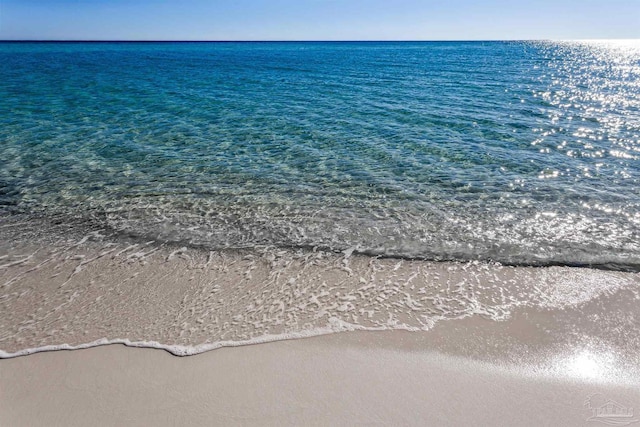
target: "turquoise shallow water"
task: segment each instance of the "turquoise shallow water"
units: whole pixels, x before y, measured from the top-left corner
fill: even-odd
[[[91,222],[129,235],[211,248],[284,247],[317,247],[379,255],[436,259],[477,259],[519,264],[579,264],[637,268],[640,263],[640,42],[505,42],[439,43],[0,43],[0,219],[19,217]]]

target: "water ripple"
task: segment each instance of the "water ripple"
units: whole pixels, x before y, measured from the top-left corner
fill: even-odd
[[[92,218],[113,229],[135,235],[214,248],[249,247],[257,245],[321,247],[336,250],[352,248],[364,253],[437,259],[483,259],[510,263],[555,264],[640,265],[640,166],[640,44],[633,42],[509,42],[501,43],[290,43],[0,44],[0,209],[3,215],[41,215]]]

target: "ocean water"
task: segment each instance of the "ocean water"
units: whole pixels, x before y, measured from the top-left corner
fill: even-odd
[[[215,250],[230,248],[308,248],[430,260],[477,260],[530,265],[585,265],[637,270],[640,263],[640,42],[527,42],[315,43],[0,43],[0,220],[51,221],[103,228],[129,236]]]

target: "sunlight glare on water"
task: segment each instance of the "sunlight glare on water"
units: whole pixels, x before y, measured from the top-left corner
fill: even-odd
[[[92,223],[130,235],[210,248],[311,247],[394,256],[462,260],[476,259],[525,264],[602,265],[615,268],[637,268],[640,263],[640,46],[638,41],[584,41],[580,42],[410,43],[246,43],[0,44],[0,115],[7,118],[0,129],[0,208],[3,215]]]

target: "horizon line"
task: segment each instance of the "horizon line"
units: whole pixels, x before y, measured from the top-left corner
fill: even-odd
[[[263,39],[217,40],[203,40],[159,39],[99,39],[0,39],[1,43],[10,42],[32,42],[71,43],[75,42],[86,43],[285,43],[289,42],[294,43],[305,43],[309,42],[326,43],[342,43],[365,42],[378,43],[387,42],[391,43],[396,42],[521,42],[544,41],[606,41],[610,40],[623,41],[640,41],[640,38],[601,38],[581,39],[526,38],[522,39],[396,39],[351,39],[337,40],[311,39],[307,40],[301,39]]]

